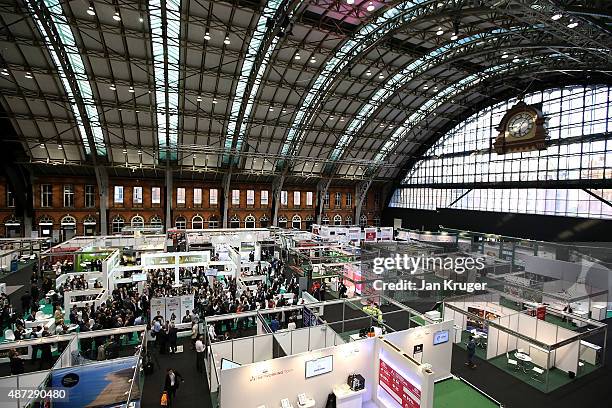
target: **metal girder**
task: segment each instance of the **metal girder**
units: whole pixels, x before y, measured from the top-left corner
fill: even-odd
[[[324,200],[325,196],[329,189],[332,179],[333,178],[322,178],[317,184],[317,200],[316,215],[317,223],[320,224],[324,207]]]
[[[34,0],[26,0],[45,30],[44,36],[46,35],[54,50],[58,58],[71,89],[70,89],[76,100],[74,102],[76,105],[83,123],[83,127],[88,144],[90,148],[90,156],[95,166],[98,160],[97,158],[98,154],[95,140],[87,112],[83,103],[83,96],[82,96],[65,48],[58,32],[52,21],[52,17],[48,9],[44,5],[42,1]]]
[[[361,181],[356,185],[355,194],[356,201],[355,202],[355,214],[354,218],[355,222],[359,222],[361,216],[361,212],[364,200],[367,198],[367,193],[374,179],[370,177],[369,179]]]
[[[462,2],[458,3],[452,2],[442,2],[435,0],[422,3],[415,6],[413,2],[407,2],[394,6],[395,14],[390,13],[390,8],[372,24],[377,24],[376,28],[368,30],[366,25],[361,27],[352,40],[355,44],[348,50],[343,49],[347,42],[340,44],[335,51],[333,56],[340,55],[340,59],[336,62],[334,67],[328,68],[329,59],[324,71],[320,72],[313,84],[314,91],[308,94],[304,100],[307,105],[304,112],[298,112],[293,121],[292,128],[287,137],[287,153],[292,154],[297,150],[302,138],[303,133],[302,129],[308,126],[326,97],[329,89],[332,89],[337,82],[340,75],[347,68],[351,66],[351,62],[369,50],[382,40],[396,31],[427,15],[435,15],[447,11],[455,11]]]
[[[99,209],[100,217],[99,221],[100,223],[100,231],[101,235],[107,235],[108,231],[108,219],[107,221],[108,211],[109,185],[108,174],[106,168],[100,164],[94,166],[94,171],[96,176],[96,180],[98,189]]]
[[[288,172],[288,168],[285,168],[281,174],[277,177],[275,179],[272,184],[273,204],[273,212],[272,225],[277,226],[278,222],[278,216],[280,205],[281,197],[281,193],[283,188],[284,182],[287,176]]]
[[[483,0],[484,3],[489,5],[493,9],[497,10],[513,17],[517,20],[530,24],[540,24],[544,22],[551,33],[560,39],[576,47],[584,49],[607,62],[612,61],[612,56],[609,52],[605,53],[589,51],[593,48],[597,48],[603,50],[609,49],[612,42],[612,37],[604,31],[599,28],[592,25],[587,21],[579,17],[574,18],[579,19],[583,22],[572,29],[567,26],[568,22],[561,19],[554,19],[550,18],[555,14],[565,12],[565,10],[558,6],[554,2],[547,0],[507,0],[503,1],[495,0]],[[604,37],[604,41],[600,41],[599,37]]]
[[[173,171],[169,166],[165,168],[165,180],[166,192],[165,196],[166,230],[173,228],[172,208],[173,196]]]
[[[222,216],[222,222],[223,228],[228,228],[228,218],[230,198],[230,191],[232,172],[233,168],[231,167],[225,171],[223,175],[222,186],[223,195]]]

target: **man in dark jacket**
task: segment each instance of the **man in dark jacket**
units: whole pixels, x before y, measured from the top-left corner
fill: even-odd
[[[178,390],[180,382],[184,382],[182,375],[178,372],[168,367],[165,379],[164,389],[168,394],[168,407],[171,407],[174,401],[176,395],[176,391]]]
[[[473,358],[475,354],[476,348],[476,343],[473,336],[470,336],[469,340],[467,344],[467,354],[468,360],[465,364],[471,368],[475,368],[476,366],[473,361]]]
[[[168,336],[168,339],[171,353],[176,353],[177,349],[177,333],[178,331],[175,326],[174,323],[170,323],[167,336]]]

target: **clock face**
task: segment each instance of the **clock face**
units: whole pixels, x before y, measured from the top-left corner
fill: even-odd
[[[521,112],[511,117],[508,121],[507,126],[507,130],[508,134],[512,137],[519,138],[524,137],[529,134],[534,127],[535,124],[534,117],[530,114],[526,112]]]

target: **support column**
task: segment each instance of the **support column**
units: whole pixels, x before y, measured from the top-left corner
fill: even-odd
[[[95,172],[98,190],[99,206],[99,212],[100,234],[103,235],[108,235],[108,206],[109,188],[108,175],[105,167],[99,166],[95,166],[94,170]]]
[[[362,208],[364,200],[366,200],[368,191],[372,183],[372,179],[364,180],[360,182],[356,185],[355,196],[355,213],[354,215],[355,225],[359,225]]]
[[[274,181],[272,186],[273,202],[272,225],[277,227],[278,216],[279,211],[280,207],[281,195],[282,188],[283,190],[284,181],[288,172],[288,167],[286,167],[281,175],[277,177]]]
[[[173,173],[172,169],[168,166],[165,171],[166,191],[165,197],[166,207],[166,211],[165,220],[166,230],[173,228],[172,212],[173,192]]]
[[[223,195],[222,212],[221,217],[222,215],[222,228],[228,228],[228,217],[230,198],[231,176],[231,169],[229,169],[228,172],[224,175],[222,183],[223,183]]]
[[[318,182],[317,187],[317,205],[316,218],[317,224],[321,224],[321,220],[324,207],[324,198],[328,190],[331,183],[331,176],[330,178],[322,179]]]
[[[32,236],[33,222],[33,218],[24,211],[23,217],[24,233],[24,237],[28,238]]]

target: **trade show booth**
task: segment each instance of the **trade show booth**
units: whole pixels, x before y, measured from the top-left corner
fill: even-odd
[[[566,320],[577,319],[584,323],[583,331],[574,331],[557,322],[546,321],[546,316],[550,309],[545,305],[539,305],[520,311],[500,305],[501,293],[488,293],[481,295],[460,297],[444,301],[444,319],[453,319],[456,332],[455,342],[464,348],[471,338],[476,344],[477,356],[488,361],[499,368],[544,392],[550,392],[571,382],[574,378],[583,376],[603,366],[602,353],[606,346],[606,337],[597,335],[605,331],[606,325],[599,322],[560,311]]]

